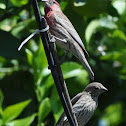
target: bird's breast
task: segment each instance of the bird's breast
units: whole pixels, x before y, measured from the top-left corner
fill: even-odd
[[[84,126],[90,119],[93,115],[95,110],[96,110],[97,106],[97,101],[95,101],[90,97],[86,97],[84,98],[80,99],[82,100],[79,99],[75,105],[73,107],[74,110],[77,118],[77,120],[79,124],[77,125],[81,126]]]
[[[47,22],[47,24],[48,24],[50,29],[54,26],[55,22],[54,21],[54,15],[52,11],[48,11],[50,12],[46,13],[45,18]]]

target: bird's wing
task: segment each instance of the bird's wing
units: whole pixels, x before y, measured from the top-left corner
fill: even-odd
[[[83,92],[82,92],[78,94],[74,97],[73,97],[71,101],[72,105],[73,106],[79,99],[83,94]]]
[[[82,92],[76,95],[75,97],[72,98],[71,103],[72,103],[72,107],[79,99],[82,96],[83,92]],[[64,122],[65,123],[64,121],[65,121],[64,118],[65,117],[65,112],[62,113],[62,115],[60,117],[59,120],[57,121],[56,126],[59,126],[58,124],[60,124],[61,122]],[[63,121],[64,120],[64,121]],[[67,121],[68,122],[68,121]]]
[[[88,56],[88,53],[84,46],[84,45],[81,39],[75,29],[72,24],[66,16],[62,13],[62,14],[61,16],[61,12],[57,12],[59,11],[55,12],[54,17],[55,15],[55,20],[56,22],[54,23],[59,24],[63,27],[65,27],[63,28],[67,30],[67,31],[71,36],[81,47]]]

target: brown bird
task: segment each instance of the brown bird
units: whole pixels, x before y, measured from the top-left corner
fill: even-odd
[[[56,44],[58,45],[66,51],[64,52],[72,52],[81,62],[85,67],[88,72],[89,72],[91,79],[94,79],[94,74],[92,70],[85,57],[85,53],[88,54],[81,39],[75,29],[70,21],[63,13],[60,7],[60,6],[57,1],[53,0],[41,0],[45,5],[45,17],[49,26],[49,30],[52,35],[56,40]]]
[[[77,117],[78,126],[83,126],[90,120],[94,113],[94,112],[96,109],[98,105],[98,99],[99,95],[106,91],[108,91],[107,88],[105,88],[102,84],[97,82],[92,82],[94,83],[90,83],[84,90],[84,91],[78,94],[71,100],[73,107],[73,109],[75,113],[76,119]],[[70,125],[66,116],[64,112],[63,112],[58,121],[56,124],[56,126],[70,126]]]

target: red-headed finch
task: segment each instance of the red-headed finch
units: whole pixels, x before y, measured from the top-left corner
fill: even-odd
[[[84,53],[88,54],[85,48],[81,39],[73,26],[70,21],[63,13],[58,2],[54,0],[41,0],[45,5],[45,17],[49,26],[49,30],[52,35],[56,40],[56,44],[58,45],[66,51],[64,52],[72,52],[81,62],[85,67],[89,73],[92,80],[93,78],[94,80],[94,74],[85,57],[85,55]]]
[[[76,119],[77,117],[78,126],[83,126],[90,120],[94,113],[94,112],[96,109],[98,105],[98,99],[99,95],[106,91],[107,91],[107,87],[106,89],[102,84],[97,82],[92,82],[94,83],[90,83],[84,90],[84,91],[78,94],[71,100],[73,107],[73,109],[75,113]],[[66,116],[65,115],[64,111],[63,113],[60,117],[56,125],[57,126],[70,126],[70,125]]]

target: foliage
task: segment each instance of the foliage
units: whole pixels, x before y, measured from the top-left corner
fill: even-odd
[[[37,28],[35,19],[30,0],[0,0],[0,37],[1,41],[0,50],[0,117],[0,126],[53,126],[57,121],[63,110],[61,103],[56,90],[55,85],[50,72],[48,69],[48,64],[43,47],[42,43],[38,35],[31,39],[20,52],[16,51],[21,42]],[[66,14],[73,24],[83,41],[91,57],[87,57],[87,58],[95,74],[95,80],[104,84],[109,89],[108,93],[102,95],[99,99],[99,106],[92,119],[87,125],[109,126],[126,125],[126,103],[125,105],[126,97],[126,63],[125,59],[126,55],[126,0],[71,0],[67,1],[63,0],[58,0],[64,13]],[[88,73],[77,59],[70,53],[67,56],[61,66],[66,83],[71,97],[82,91],[86,85],[90,82]],[[65,53],[57,46],[58,53],[60,57]],[[43,3],[39,3],[42,15],[44,15]]]

